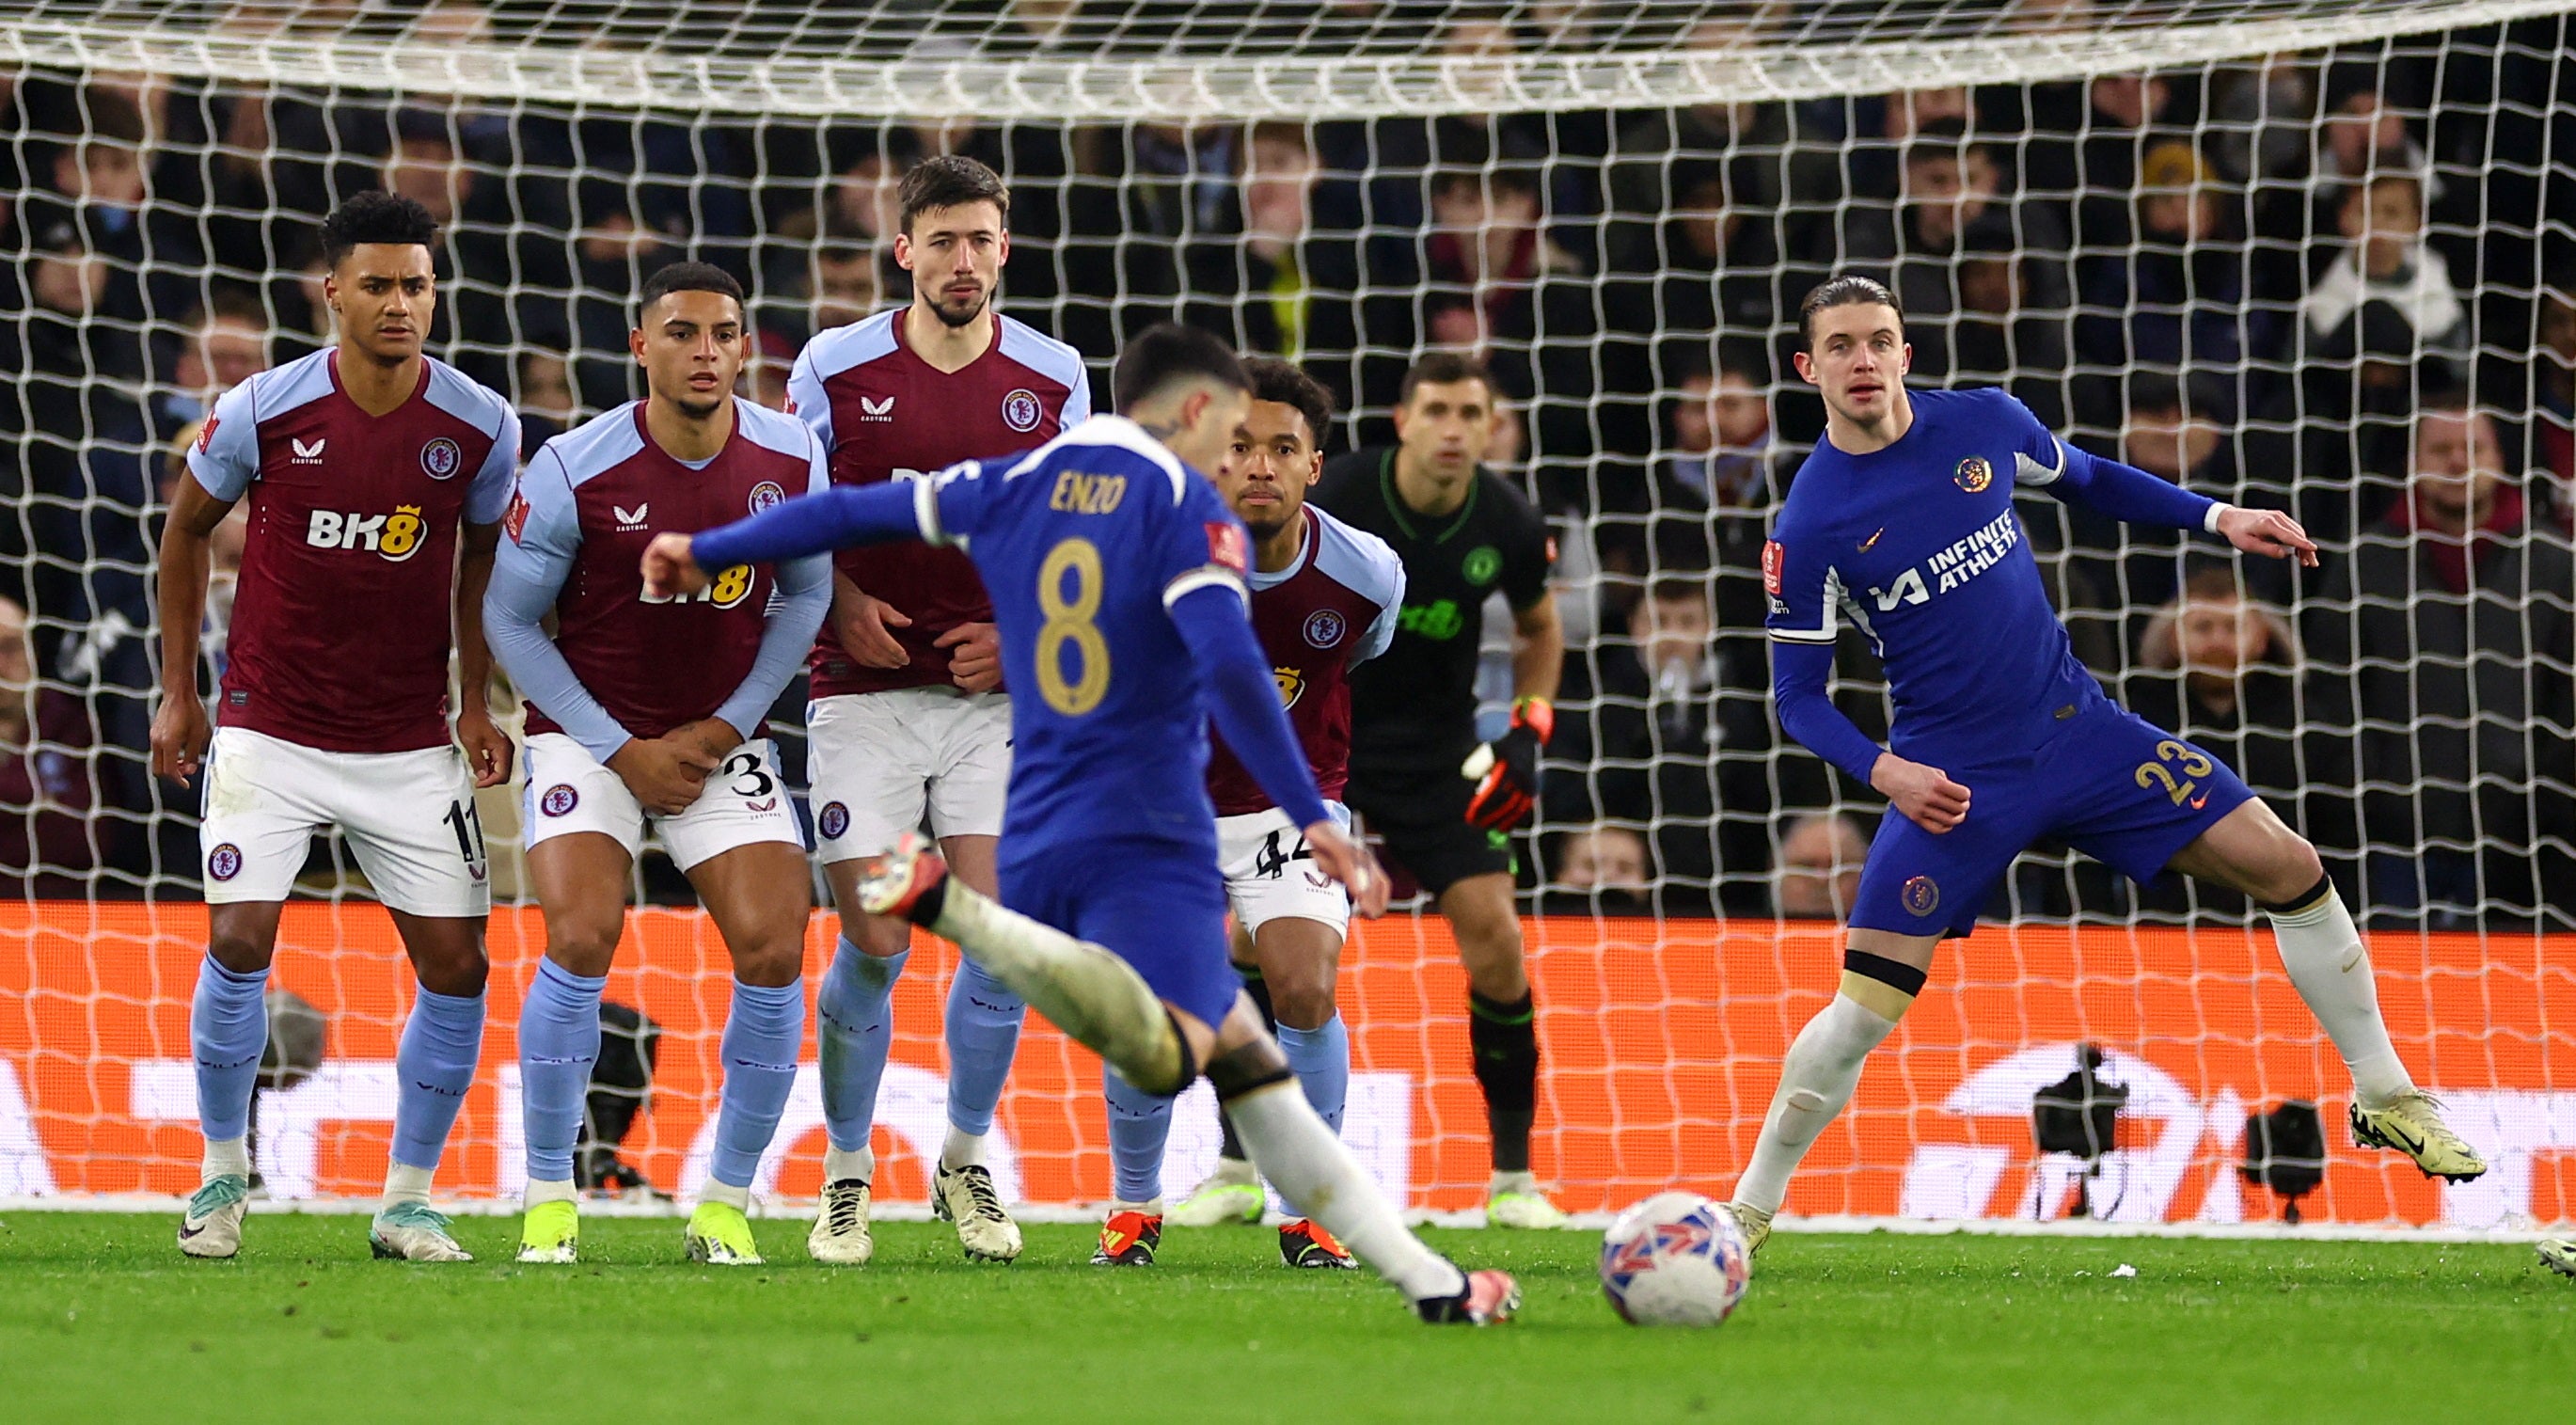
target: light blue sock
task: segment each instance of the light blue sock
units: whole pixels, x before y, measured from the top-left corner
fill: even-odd
[[[709,1172],[712,1180],[731,1187],[748,1188],[775,1133],[794,1082],[804,1023],[804,994],[801,979],[782,986],[755,986],[734,981],[731,1007],[721,1043],[723,1074],[715,1148]]]
[[[421,987],[397,1049],[398,1093],[391,1158],[396,1163],[425,1170],[435,1170],[477,1068],[485,1021],[485,997],[449,997]]]
[[[542,959],[523,1008],[519,1035],[527,1172],[533,1182],[571,1181],[573,1153],[601,1038],[599,1005],[606,978],[574,975],[550,959]]]
[[[946,1004],[945,1036],[949,1059],[948,1114],[952,1128],[974,1136],[988,1135],[1014,1055],[1026,1009],[1024,1002],[970,960],[962,960]]]
[[[269,974],[265,969],[246,975],[227,970],[209,954],[201,963],[189,1020],[199,1114],[203,1135],[208,1141],[227,1142],[243,1138],[267,1037],[264,997]]]
[[[1311,1106],[1337,1136],[1342,1129],[1350,1076],[1350,1043],[1346,1024],[1337,1011],[1322,1027],[1308,1030],[1279,1025],[1276,1038],[1289,1065],[1296,1075]]]
[[[909,949],[889,957],[872,956],[842,937],[817,993],[816,1028],[823,1107],[829,1140],[834,1149],[852,1153],[868,1147],[880,1088],[890,1049],[890,997],[893,986],[909,959]]]
[[[1161,1174],[1171,1122],[1173,1098],[1149,1094],[1130,1084],[1113,1069],[1104,1065],[1103,1082],[1116,1197],[1121,1202],[1145,1203],[1161,1195]]]

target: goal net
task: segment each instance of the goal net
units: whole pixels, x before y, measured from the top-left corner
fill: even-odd
[[[667,0],[0,0],[0,353],[0,594],[0,945],[0,1200],[185,1191],[196,1157],[185,1017],[205,934],[193,790],[150,776],[152,548],[178,445],[220,389],[329,340],[314,231],[340,196],[379,185],[420,198],[444,221],[438,350],[517,402],[534,443],[634,394],[627,299],[653,267],[691,256],[732,269],[753,293],[761,353],[748,393],[773,403],[804,339],[909,295],[888,251],[895,181],[921,155],[963,151],[1001,169],[1014,191],[1006,308],[1106,365],[1126,333],[1174,316],[1303,363],[1347,411],[1335,449],[1386,445],[1405,367],[1435,348],[1480,354],[1506,407],[1488,458],[1556,524],[1569,655],[1538,823],[1516,842],[1545,1056],[1536,1165],[1573,1209],[1602,1211],[1677,1182],[1722,1192],[1747,1156],[1787,1041],[1835,983],[1839,910],[1882,806],[1783,737],[1769,707],[1759,558],[1769,514],[1824,417],[1792,366],[1796,301],[1838,269],[1883,277],[1906,304],[1918,385],[2004,385],[2071,440],[2225,500],[2291,510],[2322,543],[2322,567],[2298,572],[2032,497],[2019,510],[2082,658],[2128,706],[2225,759],[2317,844],[2369,933],[2383,1003],[2408,1064],[2498,1167],[2481,1183],[2441,1190],[2346,1140],[2343,1076],[2242,898],[2168,882],[2137,889],[2059,844],[2026,855],[1813,1155],[1788,1204],[1803,1216],[2261,1222],[2304,1180],[2309,1220],[2508,1229],[2576,1218],[2576,576],[2576,186],[2566,0],[810,0],[710,6]],[[285,922],[274,984],[288,991],[258,1123],[266,1189],[279,1198],[363,1197],[381,1173],[409,975],[345,848],[322,838]],[[1487,1170],[1454,946],[1428,906],[1355,931],[1341,990],[1359,1057],[1347,1137],[1417,1209],[1473,1207]],[[726,961],[667,861],[649,853],[610,995],[659,1029],[649,1097],[616,1151],[662,1190],[694,1191],[710,1141]],[[481,807],[494,852],[492,1031],[442,1185],[503,1202],[520,1181],[513,1025],[544,936],[517,868],[517,787]],[[1096,1062],[1033,1022],[998,1129],[1005,1191],[1060,1208],[1109,1194]],[[898,993],[879,1199],[918,1203],[941,1127],[943,951],[921,955]],[[762,1190],[783,1201],[817,1190],[820,1103],[808,1074]],[[1856,637],[1839,658],[1837,698],[1874,735],[1889,719],[1874,660]],[[1175,1132],[1171,1185],[1205,1170],[1215,1125],[1195,1102]],[[1509,697],[1508,648],[1488,648],[1489,716]],[[771,725],[798,767],[801,707]],[[222,540],[209,657],[222,659]]]

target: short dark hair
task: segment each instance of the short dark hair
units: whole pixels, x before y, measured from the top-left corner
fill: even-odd
[[[1320,451],[1325,444],[1333,413],[1333,398],[1326,388],[1294,363],[1268,356],[1243,359],[1252,399],[1296,407],[1306,422],[1310,446]]]
[[[1408,406],[1417,389],[1423,384],[1443,384],[1472,380],[1483,383],[1489,395],[1497,394],[1497,389],[1490,370],[1479,358],[1463,352],[1451,351],[1432,351],[1417,359],[1404,375],[1398,391],[1398,406]]]
[[[1188,379],[1203,379],[1238,390],[1250,391],[1252,385],[1241,360],[1223,340],[1201,329],[1163,321],[1145,329],[1128,342],[1118,356],[1112,374],[1112,399],[1118,411],[1129,411],[1174,384]]]
[[[919,214],[925,211],[953,207],[976,202],[990,202],[996,206],[1006,230],[1009,222],[1010,200],[1008,186],[992,168],[969,156],[949,154],[930,157],[907,171],[899,184],[900,230],[909,235]]]
[[[1820,311],[1847,305],[1885,305],[1896,312],[1901,332],[1904,319],[1903,309],[1895,294],[1884,284],[1863,275],[1844,273],[1832,277],[1812,289],[1801,303],[1799,318],[1800,332],[1800,350],[1812,352],[1813,343],[1813,319]]]
[[[416,245],[435,250],[438,225],[426,208],[414,199],[380,190],[357,192],[326,215],[321,228],[321,251],[326,267],[336,270],[356,245]]]
[[[642,314],[663,298],[675,292],[704,291],[728,296],[741,308],[745,300],[743,289],[734,277],[722,269],[703,262],[685,261],[662,267],[647,277],[638,295],[637,308],[639,326]]]

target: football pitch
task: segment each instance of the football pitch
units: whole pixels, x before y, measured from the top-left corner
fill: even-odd
[[[163,1216],[15,1212],[0,1216],[0,1420],[51,1421],[914,1421],[1593,1421],[1894,1418],[1922,1420],[2565,1420],[2576,1369],[2576,1285],[2540,1268],[2528,1246],[2308,1241],[1782,1234],[1767,1250],[1744,1308],[1716,1332],[1636,1330],[1616,1321],[1594,1282],[1592,1233],[1431,1232],[1441,1251],[1518,1272],[1527,1297],[1520,1321],[1487,1331],[1420,1327],[1372,1277],[1281,1268],[1270,1230],[1174,1231],[1150,1270],[1092,1268],[1089,1228],[1032,1225],[1026,1256],[1008,1268],[966,1264],[946,1226],[882,1222],[874,1265],[834,1271],[804,1260],[801,1222],[759,1221],[767,1268],[725,1271],[682,1264],[677,1219],[586,1220],[578,1268],[511,1265],[515,1218],[462,1218],[457,1235],[481,1261],[438,1268],[368,1261],[362,1217],[253,1215],[243,1257],[227,1264],[181,1261]]]

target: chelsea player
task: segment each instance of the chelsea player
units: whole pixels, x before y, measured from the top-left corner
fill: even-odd
[[[2248,552],[2317,563],[2316,546],[2288,516],[2216,503],[2136,469],[2064,445],[2003,390],[1909,391],[1902,383],[1911,358],[1895,297],[1879,282],[1846,274],[1818,286],[1803,303],[1797,368],[1827,405],[1827,435],[1798,472],[1763,555],[1778,715],[1796,740],[1889,798],[1852,911],[1839,993],[1798,1035],[1731,1208],[1757,1248],[1806,1149],[1849,1099],[1864,1060],[1922,991],[1939,941],[1968,934],[2010,862],[2032,842],[2053,834],[2143,883],[2167,868],[2236,889],[2264,905],[2287,973],[2345,1060],[2355,1085],[2349,1120],[2357,1143],[2405,1151],[2426,1174],[2462,1182],[2486,1170],[2480,1156],[2447,1127],[2401,1063],[2380,1015],[2367,952],[2315,851],[2218,760],[2116,706],[2072,653],[2011,507],[2015,486],[2030,486],[2133,523],[2203,529]],[[1825,691],[1841,618],[1857,625],[1882,655],[1895,709],[1890,749],[1881,749],[1836,709]]]
[[[1366,915],[1384,911],[1386,878],[1326,811],[1247,617],[1248,535],[1209,479],[1247,413],[1249,382],[1236,356],[1213,335],[1165,323],[1143,333],[1122,352],[1112,378],[1118,416],[1093,417],[1030,453],[954,466],[927,480],[830,489],[707,533],[657,538],[643,559],[647,585],[673,594],[695,591],[712,569],[901,538],[967,548],[992,598],[1012,705],[1014,756],[998,859],[999,904],[950,877],[937,852],[913,835],[867,869],[860,896],[870,914],[900,915],[945,937],[1146,1093],[1175,1095],[1204,1071],[1262,1174],[1408,1297],[1426,1322],[1480,1324],[1508,1318],[1518,1305],[1518,1286],[1502,1271],[1464,1272],[1413,1237],[1390,1201],[1311,1108],[1227,959],[1226,893],[1205,777],[1210,719],[1254,779],[1304,833],[1316,868],[1347,886]]]

